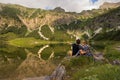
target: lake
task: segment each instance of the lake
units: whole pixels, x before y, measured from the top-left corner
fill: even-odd
[[[0,47],[0,61],[1,59],[0,64],[0,80],[2,79],[3,80],[5,79],[10,80],[8,79],[13,80],[18,80],[22,79],[26,77],[33,77],[47,75],[51,74],[52,72],[55,68],[60,62],[67,54],[67,52],[71,49],[71,45],[69,44],[49,44],[36,46],[32,48],[21,47],[17,47],[9,45],[2,41],[0,41],[1,42]]]

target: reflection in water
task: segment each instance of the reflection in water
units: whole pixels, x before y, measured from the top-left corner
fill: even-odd
[[[41,52],[46,48],[50,46],[48,45],[47,45],[43,46],[43,47],[39,49],[38,54],[40,59],[42,59],[41,56]]]
[[[41,56],[41,52],[45,49],[51,46],[48,45],[47,45],[43,46],[43,47],[39,49],[38,54],[39,58],[42,60],[43,60]],[[52,52],[48,59],[49,60],[54,57],[54,51],[52,51]]]
[[[40,60],[38,56],[37,55],[32,53],[33,52],[29,52],[26,48],[26,52],[28,52],[26,59],[21,63],[11,76],[10,75],[11,80],[23,79],[24,78],[31,77],[35,77],[47,75],[51,74],[54,69],[56,66],[51,62],[47,60]]]
[[[29,77],[33,77],[47,75],[51,74],[51,73],[59,62],[65,57],[67,52],[70,48],[70,45],[63,44],[49,45],[43,45],[37,46],[33,48],[24,48],[16,47],[4,44],[2,46],[0,43],[0,61],[1,59],[0,66],[0,79],[15,80],[21,80],[22,78]]]
[[[52,52],[48,60],[52,59],[53,57],[54,59],[54,52]]]

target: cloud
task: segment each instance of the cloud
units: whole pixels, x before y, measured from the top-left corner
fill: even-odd
[[[81,12],[82,10],[86,10],[95,8],[99,8],[99,6],[103,4],[105,2],[120,2],[120,0],[5,0],[0,0],[0,3],[5,3],[18,4],[28,7],[36,8],[49,9],[54,9],[55,7],[59,7],[63,8],[67,11],[76,12]],[[91,3],[90,1],[91,1],[93,2]]]

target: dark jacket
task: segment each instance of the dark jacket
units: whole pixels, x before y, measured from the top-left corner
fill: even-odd
[[[84,50],[81,45],[75,43],[73,44],[72,45],[72,56],[76,55],[77,52],[82,49],[83,50]]]

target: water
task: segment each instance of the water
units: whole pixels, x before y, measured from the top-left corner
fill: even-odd
[[[9,45],[8,46],[5,42],[1,41],[0,48],[0,80],[6,79],[15,80],[20,80],[26,77],[34,77],[46,75],[49,75],[59,63],[67,54],[67,51],[69,51],[71,46],[67,44],[57,44],[53,45],[55,44],[47,45],[40,45],[33,48],[27,48],[17,47]]]

